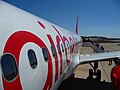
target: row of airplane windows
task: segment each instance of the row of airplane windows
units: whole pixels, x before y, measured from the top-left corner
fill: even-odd
[[[16,78],[17,74],[18,74],[18,70],[15,58],[13,55],[8,53],[9,54],[4,54],[1,58],[1,66],[3,75],[6,81],[9,81],[7,82],[11,81]],[[31,69],[35,69],[37,66],[37,58],[35,53],[34,50],[30,49],[29,51],[28,49],[28,55],[30,66],[33,68]],[[43,56],[45,61],[48,61],[48,54],[46,49],[44,48],[42,48],[42,50]],[[54,58],[56,55],[56,54],[55,50],[53,46],[51,46],[51,51],[53,55]],[[62,52],[60,50],[60,48],[57,44],[58,53]]]
[[[9,54],[4,54],[1,58],[1,62],[2,72],[5,79],[5,80],[10,81],[11,81],[16,78],[17,74],[18,74],[18,70],[15,58],[14,56],[8,53]],[[34,50],[30,49],[29,51],[28,49],[28,57],[31,68],[34,69],[37,67],[37,58],[35,53]],[[57,44],[57,50],[60,55],[61,51],[62,48],[62,52],[64,52],[65,49],[67,49],[71,48],[69,44],[68,43],[66,44],[67,46],[66,48],[66,45],[64,49],[62,44],[61,43],[61,50],[59,44],[58,46]],[[42,50],[43,56],[45,61],[49,61],[47,60],[49,59],[47,51],[43,46]],[[51,50],[53,57],[55,57],[57,53],[55,50],[56,49],[52,46],[51,45]]]

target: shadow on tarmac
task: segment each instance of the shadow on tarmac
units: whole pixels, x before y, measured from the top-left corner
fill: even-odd
[[[107,82],[92,80],[85,79],[79,78],[73,78],[71,79],[72,78],[68,79],[62,82],[62,83],[58,89],[59,90],[114,90],[111,83]]]

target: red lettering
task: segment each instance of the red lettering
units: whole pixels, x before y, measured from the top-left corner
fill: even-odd
[[[68,65],[70,63],[70,59],[69,61],[68,58],[67,49],[65,49],[66,61]],[[67,48],[65,44],[65,42],[69,43],[69,42],[65,36],[63,36],[63,39],[62,39],[65,47]]]
[[[70,53],[72,56],[74,49],[75,48],[71,45],[70,48]],[[69,36],[70,42],[71,43],[73,42],[73,39],[70,37]]]
[[[62,50],[60,48],[60,76],[62,73]],[[61,41],[58,35],[57,34],[56,38],[58,46],[60,47],[60,41]]]
[[[69,42],[68,41],[67,38],[64,36],[62,37],[58,30],[52,25],[52,26],[56,31],[60,37],[64,45],[65,48],[65,41]],[[67,51],[65,49],[66,61],[68,65],[69,63],[68,56],[67,55]]]
[[[55,76],[55,83],[57,81],[58,77],[58,55],[56,55],[55,60],[56,73]],[[51,36],[49,35],[47,35],[48,38],[52,46],[54,47],[55,51],[56,53],[57,51],[55,45]]]
[[[44,87],[43,90],[50,90],[50,89],[52,85],[52,77],[53,77],[52,75],[53,71],[52,66],[52,62],[50,54],[47,47],[41,39],[35,35],[29,32],[25,31],[20,31],[13,33],[9,38],[6,43],[4,50],[3,54],[4,53],[10,53],[15,56],[18,67],[19,67],[19,62],[20,62],[19,60],[20,52],[22,48],[26,43],[31,42],[35,43],[36,44],[41,48],[44,46],[47,50],[48,51],[48,55],[49,59],[48,62],[49,60],[48,65],[48,73],[46,82]],[[2,78],[3,82],[4,90],[22,90],[22,87],[20,81],[20,76],[18,75],[15,80],[11,82],[7,82],[4,78]]]
[[[45,28],[45,27],[39,20],[38,23],[44,30]]]

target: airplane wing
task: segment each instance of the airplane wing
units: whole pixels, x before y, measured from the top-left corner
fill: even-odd
[[[104,60],[108,61],[107,60],[120,58],[120,51],[116,51],[114,52],[106,52],[102,53],[88,54],[80,55],[80,64],[84,63],[88,63],[98,61],[106,61]]]
[[[87,63],[97,61],[103,61],[112,59],[116,59],[120,58],[120,51],[116,51],[112,52],[114,51],[108,52],[106,51],[102,45],[103,49],[102,50],[100,44],[96,44],[99,43],[120,43],[120,38],[114,38],[100,37],[96,36],[86,37],[82,36],[83,42],[83,47],[90,47],[94,50],[96,51],[94,52],[98,52],[93,54],[88,54],[80,55],[80,63]]]

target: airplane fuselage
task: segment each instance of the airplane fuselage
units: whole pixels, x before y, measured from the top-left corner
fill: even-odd
[[[29,13],[17,8],[2,1],[0,1],[0,31],[1,29],[0,37],[1,35],[0,42],[0,57],[1,55],[0,62],[0,90],[51,90],[56,90],[59,86],[62,81],[72,75],[75,68],[79,63],[79,59],[80,51],[82,45],[82,41],[81,37],[58,26],[42,19]]]

